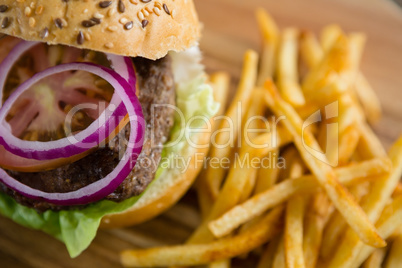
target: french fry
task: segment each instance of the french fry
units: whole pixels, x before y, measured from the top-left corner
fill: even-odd
[[[320,133],[318,139],[321,148],[326,148],[325,154],[329,162],[333,167],[340,166],[347,164],[353,156],[355,152],[359,142],[360,138],[360,131],[356,126],[352,124],[345,128],[341,133],[337,125],[329,125],[325,124],[326,123],[322,124]],[[326,141],[321,141],[324,139]]]
[[[378,250],[377,248],[365,262],[362,267],[363,268],[381,268],[382,266],[383,261],[387,252],[387,248],[379,248]]]
[[[359,72],[356,79],[354,86],[355,91],[363,107],[363,109],[368,120],[372,124],[377,123],[381,115],[381,105],[373,89],[363,74]],[[343,33],[339,26],[335,25],[330,25],[325,27],[322,33],[321,39],[321,43],[324,50],[329,50],[333,44]]]
[[[285,253],[286,267],[301,267],[299,268],[305,267],[304,263],[303,248],[303,225],[304,213],[306,198],[300,195],[295,195],[288,201],[286,206],[284,239]],[[304,165],[297,153],[296,149],[292,148],[295,153],[293,160],[290,165],[289,172],[289,179],[300,177],[304,173],[305,169]]]
[[[239,200],[239,203],[241,203],[247,200],[252,194],[253,193],[256,182],[256,179],[258,170],[254,168],[253,172],[250,173],[248,177],[248,179],[243,190]]]
[[[274,162],[269,164],[273,167],[260,167],[258,171],[257,178],[254,194],[257,194],[266,190],[273,186],[279,178],[279,168],[274,159]],[[240,232],[242,232],[248,229],[261,219],[262,215],[252,220],[245,224],[241,227]],[[246,186],[241,199],[239,203],[243,203],[247,200],[246,195],[249,195],[249,191],[248,186]],[[294,173],[298,169],[300,169],[300,163],[296,163],[294,166],[293,171],[289,173]],[[267,153],[274,157],[278,158],[278,150]],[[254,180],[254,173],[250,177],[251,180]],[[288,160],[284,160],[285,162]]]
[[[363,108],[365,114],[368,120],[371,124],[375,124],[381,116],[381,105],[373,89],[365,77],[361,72],[358,72],[353,88],[358,97]],[[338,25],[330,25],[325,27],[322,33],[321,39],[322,37],[321,43],[324,50],[328,51],[339,37],[344,34]]]
[[[278,179],[279,171],[278,160],[279,152],[278,150],[274,150],[274,151],[269,152],[267,156],[265,156],[271,158],[270,163],[270,165],[264,165],[259,169],[257,175],[257,179],[254,194],[257,194],[262,192],[268,189],[274,185],[277,181]]]
[[[212,207],[211,212],[205,221],[200,225],[187,242],[191,244],[212,241],[214,238],[207,226],[210,221],[215,219],[239,203],[243,189],[246,184],[250,174],[255,171],[246,165],[242,167],[239,165],[234,165],[230,171],[223,187],[216,201]],[[282,130],[278,129],[276,134],[272,132],[263,134],[254,139],[253,144],[258,145],[266,144],[266,142],[270,142],[276,140],[275,142],[277,147],[268,146],[264,146],[260,148],[245,147],[241,153],[239,159],[245,159],[249,155],[256,157],[261,157],[267,154],[267,153],[291,142],[291,138],[289,134]],[[276,135],[276,139],[272,137]]]
[[[338,100],[344,93],[348,92],[351,87],[354,83],[357,75],[362,51],[361,47],[363,42],[361,36],[356,34],[357,35],[351,35],[349,38],[343,35],[339,36],[338,38],[330,49],[325,55],[319,65],[312,69],[310,71],[304,79],[302,86],[307,102],[311,102],[321,107]]]
[[[215,116],[223,115],[227,104],[230,79],[229,74],[222,72],[211,74],[210,81],[212,85],[214,96],[215,101],[220,104],[220,108],[218,112]],[[212,206],[214,201],[212,195],[209,190],[212,188],[207,185],[208,182],[206,178],[206,170],[202,170],[196,182],[196,185],[198,200],[203,218],[208,214]],[[218,126],[214,120],[211,120],[213,133],[217,130]]]
[[[229,90],[230,82],[230,76],[228,73],[224,72],[218,72],[216,73],[215,73],[210,76],[210,80],[212,85],[214,98],[216,102],[217,102],[221,105],[220,106],[219,110],[215,116],[223,115],[225,112],[228,101]],[[219,126],[215,124],[214,129],[215,129]]]
[[[333,45],[340,36],[343,35],[343,32],[339,25],[333,24],[325,26],[321,33],[321,41],[320,39],[322,49],[325,51],[326,51],[330,50]]]
[[[312,32],[308,31],[304,31],[301,36],[300,47],[301,56],[304,61],[310,69],[311,69],[317,66],[323,58],[324,56],[323,50],[320,44],[317,39]]]
[[[306,119],[308,118],[316,112],[320,110],[320,109],[318,106],[311,102],[310,102],[305,105],[306,106],[300,107],[296,107],[296,109],[298,113],[302,119]]]
[[[242,130],[241,141],[241,145],[246,145],[250,144],[250,139],[254,138],[260,134],[269,131],[271,127],[271,123],[264,117],[264,113],[266,109],[265,104],[263,100],[263,93],[261,88],[257,88],[252,92],[252,97],[249,102],[247,111],[245,117],[243,121]]]
[[[325,153],[324,151],[321,153],[325,154],[329,164],[333,167],[337,167],[339,164],[339,143],[340,145],[339,139],[340,133],[339,128],[339,124],[329,124],[325,121],[320,124],[317,140],[321,148],[325,148]]]
[[[331,216],[323,234],[323,240],[320,255],[324,260],[328,260],[333,254],[336,250],[339,245],[339,241],[341,240],[345,230],[346,230],[347,226],[346,222],[342,216],[337,210]],[[370,185],[368,181],[367,182],[354,185],[350,190],[351,193],[355,198],[358,202],[368,191]]]
[[[283,31],[279,48],[278,52],[277,75],[278,85],[281,93],[284,99],[289,102],[292,106],[299,107],[305,105],[306,101],[298,81],[298,68],[297,64],[298,52],[298,37],[299,33],[297,29],[292,28],[288,28]]]
[[[374,226],[369,220],[365,213],[355,201],[351,195],[339,182],[335,173],[330,166],[326,164],[325,154],[323,159],[319,160],[312,155],[313,150],[318,152],[322,151],[314,137],[310,132],[303,132],[302,121],[294,109],[288,104],[280,98],[272,83],[266,82],[267,91],[267,95],[265,99],[269,107],[275,112],[277,116],[286,116],[288,120],[282,121],[286,128],[293,136],[295,144],[306,164],[315,176],[317,180],[324,189],[335,206],[342,214],[350,226],[362,240],[366,243],[376,247],[382,247],[386,245],[385,241],[379,236]],[[311,150],[308,152],[304,146],[308,146]]]
[[[374,90],[369,83],[366,78],[362,73],[359,73],[356,80],[354,87],[356,93],[361,104],[368,121],[372,124],[377,123],[381,117],[382,111],[381,105],[379,100]]]
[[[325,225],[328,220],[331,213],[332,205],[329,200],[325,193],[321,192],[316,194],[313,198],[312,202],[312,206],[306,213],[303,242],[303,250],[305,265],[305,267],[309,268],[316,267],[317,262],[322,239],[323,231]]]
[[[402,237],[397,237],[393,242],[389,253],[386,261],[385,268],[392,268],[401,267],[402,265]]]
[[[267,78],[272,78],[274,73],[276,60],[276,55],[279,39],[279,30],[273,18],[263,9],[257,9],[256,14],[257,19],[258,23],[263,39],[263,49],[261,58],[261,62],[258,76],[257,85],[262,86]]]
[[[349,162],[357,148],[360,138],[360,133],[356,126],[352,125],[351,124],[341,135],[341,136],[339,144],[339,158],[338,165],[342,166]]]
[[[241,126],[239,121],[244,115],[247,109],[246,108],[256,81],[258,61],[258,56],[256,52],[250,50],[246,52],[244,59],[244,64],[239,87],[233,101],[229,107],[226,115],[230,120],[223,120],[219,128],[222,129],[227,129],[231,127],[229,121],[233,123],[233,139],[236,140],[238,131]],[[208,168],[206,172],[206,177],[208,184],[211,188],[210,191],[215,199],[219,193],[221,184],[225,176],[226,170],[221,168]],[[230,145],[220,148],[216,146],[211,146],[211,157],[219,159],[225,158],[230,156],[232,149]],[[230,143],[231,134],[227,131],[223,131],[216,134],[216,145],[222,145]]]
[[[364,156],[368,158],[382,157],[387,155],[385,150],[382,144],[371,128],[364,122],[359,122],[358,127],[360,131],[361,136],[357,149],[360,155]]]
[[[224,185],[206,220],[200,225],[187,242],[191,244],[196,243],[208,242],[214,239],[207,226],[210,221],[215,219],[239,203],[244,187],[246,184],[250,174],[255,171],[251,166],[237,164],[232,166]],[[245,146],[240,153],[239,159],[243,160],[248,157],[252,158],[257,157],[261,158],[269,152],[278,148],[291,142],[291,138],[288,133],[278,128],[277,133],[272,132],[260,135],[253,140],[254,147]],[[269,142],[269,146],[267,146],[267,142]],[[274,143],[276,144],[271,144],[270,142]],[[259,145],[265,145],[263,146],[257,146]]]
[[[281,153],[281,157],[284,159],[285,167],[280,170],[279,175],[279,181],[283,181],[284,180],[292,177],[291,173],[297,173],[299,169],[303,169],[302,165],[298,159],[298,153],[296,149],[292,146],[283,149]],[[297,161],[299,165],[294,165],[293,163]]]
[[[271,208],[282,203],[295,194],[308,193],[318,189],[319,185],[313,175],[307,175],[290,180],[286,180],[261,193],[254,196],[242,204],[235,207],[227,212],[218,219],[213,221],[209,224],[209,228],[216,237],[222,237],[230,233],[239,226],[256,217]],[[367,180],[371,177],[389,172],[392,167],[388,158],[381,158],[360,163],[347,167],[335,169],[335,172],[342,184],[351,185],[362,181]]]
[[[402,182],[399,182],[395,190],[394,189],[393,197],[398,196],[396,195],[401,195],[402,193]]]
[[[389,175],[384,175],[374,182],[369,193],[361,203],[363,209],[366,213],[371,222],[376,222],[400,180],[402,173],[402,137],[390,148],[389,156],[393,164],[393,169]],[[338,249],[329,264],[329,267],[345,267],[353,263],[354,259],[359,253],[364,246],[357,236],[349,229],[348,229]],[[348,247],[346,250],[345,246]]]
[[[285,253],[286,267],[291,268],[296,267],[301,268],[305,267],[304,257],[303,252],[303,221],[304,215],[305,197],[300,196],[296,195],[289,200],[286,207],[285,229],[284,236]]]
[[[339,129],[340,133],[344,132],[347,128],[353,125],[357,125],[361,122],[365,122],[364,116],[356,102],[353,98],[352,94],[348,92],[339,97],[338,101],[339,107]]]
[[[347,68],[345,63],[341,60],[347,58],[349,45],[347,38],[343,36],[339,36],[336,40],[334,44],[324,56],[320,63],[310,70],[306,77],[304,79],[302,85],[303,91],[307,99],[307,101],[312,100],[316,102],[325,93],[330,96],[334,101],[340,95],[347,90],[346,86],[337,88],[331,85],[340,81],[340,74]],[[321,102],[319,106],[325,105],[326,99],[325,102]],[[320,96],[316,94],[321,93]]]
[[[225,259],[223,260],[217,261],[212,263],[208,265],[208,268],[229,268],[231,267],[231,263],[230,259]]]
[[[273,263],[272,267],[277,268],[286,268],[285,250],[284,239],[282,236],[281,238],[274,256]]]
[[[257,265],[257,268],[272,268],[273,266],[273,262],[275,254],[279,244],[282,237],[282,235],[279,235],[271,241],[269,243],[262,255]]]
[[[193,266],[206,264],[224,259],[228,259],[250,251],[265,243],[274,237],[281,229],[283,224],[281,219],[283,214],[283,207],[278,207],[271,212],[255,226],[243,234],[223,239],[206,244],[188,245],[177,246],[138,250],[130,250],[121,252],[121,258],[122,264],[126,267],[185,266]]]
[[[392,235],[396,229],[402,225],[402,196],[397,196],[392,202],[392,203],[386,206],[381,215],[376,225],[377,229],[378,229],[381,236],[386,239]],[[371,247],[367,245],[363,245],[359,253],[354,260],[351,267],[358,267],[374,252],[376,248]]]

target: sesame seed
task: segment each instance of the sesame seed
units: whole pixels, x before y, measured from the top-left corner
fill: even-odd
[[[106,28],[108,29],[107,30],[111,32],[114,32],[118,29],[117,26],[110,26]]]
[[[145,17],[148,17],[150,15],[148,11],[145,9],[142,11]]]
[[[149,23],[149,21],[147,20],[142,20],[142,27],[145,28]]]
[[[94,15],[95,18],[100,19],[104,18],[104,15],[100,14],[102,13],[96,12]]]
[[[131,21],[129,22],[128,22],[124,25],[124,29],[127,30],[129,30],[133,28],[133,22]]]
[[[43,39],[47,37],[48,37],[49,33],[49,31],[47,27],[45,28],[40,32],[39,36]]]
[[[154,7],[154,13],[158,16],[162,15],[161,14],[161,9],[157,7]]]
[[[103,21],[101,19],[94,17],[89,20],[96,24],[99,24]]]
[[[30,7],[26,7],[24,11],[24,13],[26,16],[30,16],[32,12],[31,8]]]
[[[33,10],[35,8],[36,4],[35,2],[31,2],[30,6]]]
[[[111,17],[115,14],[116,10],[114,9],[109,9],[107,14],[108,14],[109,17]]]
[[[122,24],[126,24],[128,21],[128,19],[124,17],[122,18],[118,21]]]
[[[36,20],[32,17],[30,18],[29,19],[28,23],[31,28],[35,27],[36,23]]]
[[[153,13],[152,7],[148,6],[146,6],[145,9],[146,10],[148,11],[146,12]]]
[[[146,3],[148,3],[152,1],[153,0],[141,0],[141,2]]]
[[[80,31],[77,36],[77,41],[78,45],[82,45],[84,42],[85,41],[84,36],[82,32],[83,31]]]
[[[173,10],[171,13],[172,18],[175,18],[176,16],[176,10]]]
[[[2,21],[1,26],[2,29],[8,28],[9,27],[11,23],[11,19],[9,17],[5,17]]]
[[[35,14],[39,15],[42,14],[42,13],[44,9],[44,7],[42,6],[38,6],[35,12]]]
[[[110,49],[114,47],[113,43],[109,42],[110,43],[106,43],[105,46],[106,48]]]
[[[91,20],[85,20],[81,22],[81,25],[86,28],[92,27],[95,26],[95,22]]]
[[[167,5],[165,4],[163,4],[163,8],[165,12],[169,15],[171,15],[171,14]]]
[[[122,0],[119,0],[118,3],[118,9],[120,13],[124,13],[126,8],[125,7],[125,6]]]
[[[67,21],[63,18],[60,20],[62,21],[62,25],[63,27],[67,27],[68,25]]]
[[[139,12],[138,13],[138,17],[142,22],[145,18],[144,14],[141,12],[141,11]]]
[[[112,1],[103,1],[99,3],[99,7],[101,8],[105,8],[109,7],[112,3]]]
[[[60,18],[56,18],[54,21],[55,24],[57,28],[62,29],[63,28],[63,24],[61,19]]]
[[[130,3],[137,5],[138,4],[138,0],[130,0]]]
[[[88,33],[84,33],[85,40],[90,41],[91,41],[91,35]]]
[[[6,5],[0,5],[0,13],[3,13],[7,11],[9,7]]]

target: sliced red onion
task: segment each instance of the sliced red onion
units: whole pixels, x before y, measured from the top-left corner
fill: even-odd
[[[114,54],[106,54],[107,58],[110,60],[112,69],[124,78],[132,87],[135,93],[136,87],[136,80],[135,78],[136,76],[133,64],[131,58],[127,57],[118,56]]]
[[[20,43],[15,46],[5,59],[1,62],[0,67],[0,99],[0,107],[2,106],[3,92],[3,88],[4,90],[6,80],[15,62],[27,51],[31,48],[39,44],[39,42],[33,42],[21,41]]]
[[[8,99],[4,105],[0,110],[0,124],[4,126],[0,131],[0,143],[11,153],[24,158],[40,160],[51,160],[61,158],[68,158],[86,151],[87,150],[97,146],[113,132],[118,122],[126,115],[126,111],[122,102],[118,95],[114,94],[108,108],[102,113],[100,117],[96,120],[87,128],[76,135],[55,141],[44,142],[30,141],[24,141],[12,135],[5,118],[12,105],[24,91],[28,89],[37,82],[50,75],[54,74],[54,67],[35,75],[20,86]],[[114,55],[107,55],[116,71],[124,76],[123,77],[129,84],[135,94],[136,80],[133,65],[130,59]],[[0,67],[4,67],[5,72],[1,72],[0,83],[4,88],[5,80],[15,61],[25,52],[39,43],[23,41],[15,47],[8,57],[3,61]]]
[[[110,194],[119,186],[130,173],[135,164],[142,147],[145,129],[145,124],[140,103],[134,92],[132,90],[132,86],[127,83],[128,82],[116,73],[106,68],[88,63],[73,63],[57,66],[52,68],[54,73],[80,69],[93,73],[103,78],[111,84],[115,89],[115,94],[123,100],[123,104],[129,115],[131,129],[128,147],[122,159],[113,171],[104,178],[98,181],[73,192],[63,193],[49,193],[34,189],[21,183],[10,176],[2,169],[0,169],[0,181],[12,189],[26,197],[36,200],[42,200],[57,205],[65,206],[82,205],[98,201]]]

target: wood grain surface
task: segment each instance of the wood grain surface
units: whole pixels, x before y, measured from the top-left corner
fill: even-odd
[[[402,131],[402,12],[395,4],[385,0],[337,0],[274,1],[270,0],[195,0],[204,28],[204,34],[201,43],[208,72],[223,70],[228,71],[233,77],[233,86],[238,80],[244,51],[249,48],[259,50],[260,39],[254,15],[255,7],[264,6],[276,19],[281,27],[296,26],[318,32],[324,25],[336,22],[349,31],[365,31],[368,36],[368,43],[364,56],[362,69],[380,97],[384,110],[384,117],[375,129],[387,147]],[[98,235],[88,250],[79,257],[73,260],[69,258],[63,244],[43,233],[23,228],[0,216],[0,267],[38,267],[43,268],[52,267],[120,267],[118,254],[121,250],[131,248],[150,247],[160,245],[182,243],[200,222],[197,210],[194,193],[190,191],[180,203],[163,215],[145,224],[129,228],[104,231],[99,231]],[[235,267],[250,267],[249,263],[238,261]]]

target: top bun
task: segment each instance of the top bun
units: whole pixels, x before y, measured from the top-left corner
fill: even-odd
[[[115,0],[111,1],[95,0],[2,0],[0,4],[0,32],[27,40],[46,42],[50,44],[60,44],[134,57],[140,56],[150,59],[157,59],[163,57],[170,51],[182,51],[196,44],[200,36],[200,27],[193,0]]]

